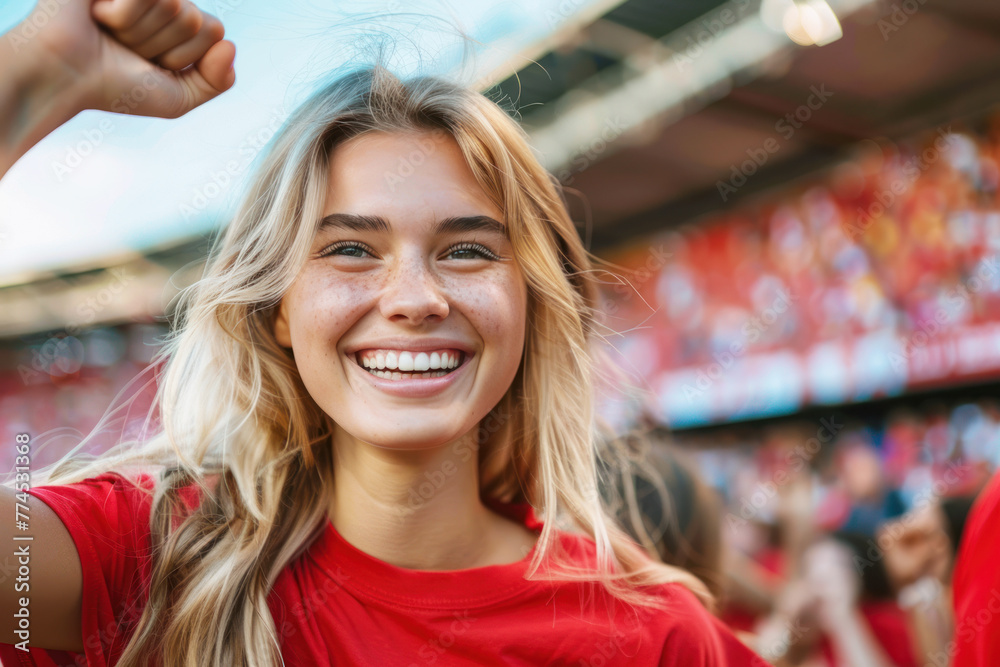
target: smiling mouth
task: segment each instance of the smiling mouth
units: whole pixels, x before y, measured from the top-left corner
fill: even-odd
[[[427,379],[442,377],[451,373],[465,362],[466,352],[455,349],[445,349],[415,352],[403,350],[368,349],[356,352],[353,356],[356,363],[366,371],[380,378],[394,380]]]

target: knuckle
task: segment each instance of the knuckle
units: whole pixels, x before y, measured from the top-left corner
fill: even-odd
[[[205,28],[207,33],[213,42],[221,40],[225,35],[225,29],[222,23],[217,20],[215,20],[208,23]]]
[[[126,28],[127,21],[128,17],[125,12],[117,7],[116,7],[109,13],[108,13],[104,24],[109,28],[113,30],[122,30]]]
[[[188,37],[192,37],[198,33],[202,26],[203,20],[199,10],[195,10],[187,13],[182,20],[182,25],[183,31]]]
[[[204,20],[202,27],[208,35],[216,41],[222,39],[225,34],[225,27],[219,19],[212,15],[202,12]]]
[[[185,6],[185,0],[161,0],[161,7],[165,15],[170,18],[176,17],[181,13]]]
[[[181,58],[173,54],[167,54],[158,58],[157,61],[160,66],[166,69],[178,71],[184,68],[189,63],[185,63]]]

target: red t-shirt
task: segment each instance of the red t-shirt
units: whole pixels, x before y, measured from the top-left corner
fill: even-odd
[[[965,527],[953,576],[953,601],[955,612],[955,635],[946,650],[955,657],[952,664],[964,667],[983,667],[1000,663],[1000,570],[997,566],[997,559],[1000,554],[1000,473],[997,473],[982,492],[973,507]]]
[[[764,667],[768,664],[743,645],[681,585],[670,584],[660,587],[671,608],[667,611],[629,610],[595,584],[524,581],[530,556],[516,563],[453,571],[410,570],[387,564],[351,546],[329,521],[318,539],[280,574],[268,600],[286,666],[359,665],[570,665],[577,667],[624,665]],[[0,644],[3,665],[113,665],[119,657],[145,602],[150,567],[148,522],[150,498],[111,472],[73,485],[35,487],[29,492],[51,506],[67,527],[81,557],[83,576],[83,630],[85,655],[32,648],[29,655],[9,644]],[[595,544],[585,537],[560,531],[560,544],[581,563],[595,563]],[[537,533],[542,527],[528,505],[493,505]]]

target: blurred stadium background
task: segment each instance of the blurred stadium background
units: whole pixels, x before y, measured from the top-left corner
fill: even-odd
[[[783,491],[769,481],[790,452],[805,445],[812,476],[809,500],[817,526],[873,533],[879,522],[898,516],[928,494],[959,496],[975,493],[1000,463],[1000,7],[990,0],[799,0],[667,2],[648,0],[552,3],[546,29],[489,66],[481,87],[517,115],[545,164],[568,188],[570,207],[590,250],[611,263],[604,303],[613,362],[628,372],[640,392],[605,387],[601,413],[617,429],[647,427],[691,454],[701,475],[722,494],[731,517],[763,490],[774,489],[752,514],[764,529],[778,522]],[[225,217],[221,214],[204,229],[133,249],[0,276],[0,438],[12,443],[15,431],[49,438],[35,465],[54,460],[88,433],[123,388],[152,396],[154,375],[145,369],[165,328],[164,308],[178,288],[196,279],[212,233]],[[115,428],[141,429],[144,412],[135,408]],[[753,555],[765,547],[734,536]],[[0,465],[12,466],[12,448],[2,449]]]

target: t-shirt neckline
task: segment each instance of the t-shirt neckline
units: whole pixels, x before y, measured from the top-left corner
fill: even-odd
[[[419,570],[400,567],[378,559],[358,549],[342,536],[331,521],[327,519],[324,532],[308,552],[316,563],[337,585],[371,602],[397,607],[431,610],[463,610],[490,605],[532,591],[536,583],[524,578],[538,545],[537,540],[525,557],[513,563],[485,566],[460,570]],[[485,504],[499,513],[517,521],[537,534],[541,532],[542,525],[529,503],[502,503],[484,498]]]

